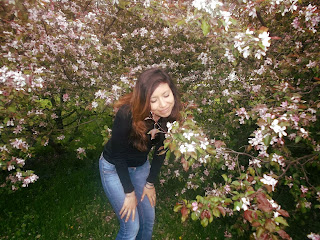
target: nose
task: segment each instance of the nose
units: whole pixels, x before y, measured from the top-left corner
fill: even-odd
[[[159,101],[159,105],[162,109],[163,108],[166,106],[165,100],[161,98]]]

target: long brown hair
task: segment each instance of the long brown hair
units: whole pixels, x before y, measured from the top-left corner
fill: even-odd
[[[176,120],[179,120],[180,116],[181,105],[180,98],[178,91],[174,83],[171,78],[165,70],[158,68],[151,68],[141,73],[132,92],[122,97],[114,106],[118,108],[125,104],[129,104],[132,115],[132,128],[131,137],[134,145],[138,150],[143,151],[147,151],[147,146],[148,138],[146,134],[147,128],[145,118],[150,115],[150,98],[155,89],[159,86],[160,83],[167,83],[169,86],[174,96],[175,103],[171,113],[166,119],[165,117],[165,122],[172,122]]]

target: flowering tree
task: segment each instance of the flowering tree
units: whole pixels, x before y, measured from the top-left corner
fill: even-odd
[[[194,200],[184,200],[177,204],[174,211],[181,211],[183,222],[190,215],[193,220],[199,219],[205,227],[217,217],[231,215],[240,212],[239,216],[251,225],[254,237],[258,239],[291,239],[284,229],[288,224],[285,218],[290,217],[289,213],[273,200],[277,189],[287,188],[296,202],[297,209],[303,212],[319,208],[319,187],[317,182],[312,176],[314,167],[319,165],[319,142],[317,118],[319,106],[319,58],[318,25],[319,21],[318,6],[307,3],[298,4],[297,1],[245,1],[236,3],[232,1],[193,1],[193,5],[196,9],[205,11],[206,13],[196,11],[194,15],[185,17],[191,25],[200,21],[204,36],[213,47],[199,55],[198,60],[208,68],[201,80],[202,86],[196,85],[197,95],[189,94],[189,96],[198,96],[194,100],[198,105],[196,116],[199,122],[206,120],[205,126],[217,140],[203,142],[203,134],[199,134],[197,128],[191,124],[189,119],[182,125],[174,125],[167,139],[168,154],[173,153],[181,162],[185,169],[196,169],[201,165],[207,167],[203,173],[192,174],[186,188],[198,188],[196,176],[204,183],[203,177],[220,172],[225,183],[211,183],[204,196],[199,196]],[[227,148],[237,143],[231,138],[236,137],[233,133],[235,128],[248,137],[245,151],[238,151]],[[206,90],[206,94],[199,98],[199,93]],[[179,176],[180,172],[174,171],[173,177]],[[315,234],[310,234],[308,238],[313,238]],[[243,225],[243,230],[249,230]],[[219,41],[219,46],[214,45]]]
[[[111,13],[97,5],[72,1],[51,2],[41,1],[3,1],[1,5],[3,14],[1,24],[3,32],[1,54],[1,115],[1,168],[12,173],[7,176],[7,181],[12,190],[27,186],[31,182],[35,181],[38,177],[31,171],[21,171],[26,159],[32,158],[39,148],[50,145],[60,152],[63,145],[71,145],[76,148],[77,156],[81,158],[86,155],[85,148],[81,146],[81,138],[77,139],[83,125],[89,122],[96,121],[95,118],[103,113],[108,112],[105,107],[100,110],[94,96],[98,96],[109,103],[115,98],[112,91],[101,94],[104,88],[110,89],[113,85],[113,81],[104,82],[103,78],[110,77],[104,64],[112,59],[105,56],[110,55],[115,43],[103,43],[104,37],[108,33],[108,29],[103,30],[112,20]],[[100,20],[104,23],[97,24]],[[113,90],[118,91],[114,86]]]
[[[183,180],[183,175],[187,174],[187,185],[177,194],[181,200],[174,209],[181,212],[183,222],[189,217],[205,226],[222,216],[233,216],[235,229],[240,232],[251,232],[256,239],[290,239],[285,229],[293,213],[285,210],[275,199],[280,189],[290,193],[296,204],[296,211],[309,211],[319,207],[319,184],[314,176],[319,166],[319,59],[319,4],[296,0],[232,1],[201,0],[189,1],[36,1],[25,1],[1,1],[1,9],[1,44],[0,92],[1,104],[1,165],[6,179],[4,185],[14,190],[26,186],[38,178],[32,171],[24,171],[23,165],[27,159],[34,158],[41,147],[52,146],[59,152],[64,145],[74,149],[79,158],[85,157],[86,151],[95,146],[85,145],[80,134],[88,123],[95,123],[103,129],[102,133],[107,139],[109,126],[104,121],[110,120],[112,113],[111,103],[134,84],[136,74],[147,67],[156,66],[166,68],[178,83],[187,106],[184,112],[184,120],[170,126],[166,143],[168,169],[162,173],[162,183],[171,178]],[[202,192],[193,200],[186,199],[183,193],[190,189]],[[175,161],[168,160],[174,155]]]

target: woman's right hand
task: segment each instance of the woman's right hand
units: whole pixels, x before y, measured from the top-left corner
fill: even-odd
[[[131,215],[132,217],[132,221],[134,221],[135,217],[137,203],[137,199],[134,191],[130,193],[127,193],[125,197],[124,203],[120,212],[121,219],[125,217],[126,216],[125,222],[127,222],[129,219]]]

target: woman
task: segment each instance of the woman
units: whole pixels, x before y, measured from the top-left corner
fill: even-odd
[[[154,185],[165,157],[163,153],[163,140],[165,139],[166,125],[167,122],[172,122],[178,119],[181,106],[177,90],[173,82],[169,76],[163,69],[153,68],[147,70],[140,75],[134,88],[133,92],[121,98],[116,105],[118,109],[113,125],[111,138],[105,146],[99,162],[100,173],[103,187],[106,194],[120,222],[120,229],[116,239],[141,239],[146,240],[151,239],[155,217],[156,193]],[[151,166],[148,160],[148,154],[153,146],[154,150]]]

